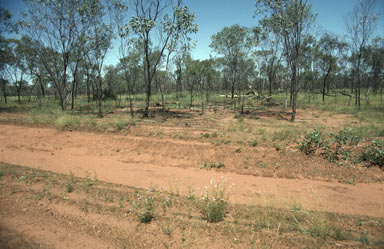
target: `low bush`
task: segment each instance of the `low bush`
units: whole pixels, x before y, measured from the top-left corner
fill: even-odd
[[[376,166],[376,165],[383,169],[384,169],[384,141],[373,141],[371,145],[365,147],[359,157],[360,161],[368,163],[368,166]]]
[[[150,223],[155,216],[155,213],[154,198],[152,195],[152,189],[149,189],[146,193],[142,194],[143,193],[136,192],[136,201],[133,203],[136,210],[136,214],[139,219],[140,222],[145,223]]]
[[[222,181],[216,182],[215,179],[211,179],[211,183],[210,187],[206,187],[204,191],[201,194],[200,210],[202,215],[202,218],[212,223],[217,222],[224,220],[228,204],[229,193],[227,193],[226,182]]]
[[[219,169],[221,168],[225,168],[225,164],[220,162],[220,163],[205,161],[207,162],[205,162],[202,164],[200,166],[201,169],[210,169],[215,168]]]
[[[316,130],[314,130],[314,131],[306,135],[305,136],[304,141],[300,143],[299,148],[302,151],[307,155],[314,154],[318,148],[325,146],[326,141],[324,139],[321,133]]]

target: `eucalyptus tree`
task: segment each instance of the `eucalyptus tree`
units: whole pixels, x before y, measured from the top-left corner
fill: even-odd
[[[283,55],[281,46],[282,44],[277,34],[273,32],[267,22],[265,23],[261,22],[261,27],[254,28],[254,33],[259,41],[258,47],[261,49],[255,51],[255,55],[263,58],[261,66],[266,75],[268,80],[269,92],[269,100],[271,100],[273,88],[273,86],[276,82],[276,73],[277,69],[281,62],[282,55]]]
[[[347,45],[345,42],[340,41],[337,36],[329,33],[325,33],[318,41],[318,60],[319,68],[323,78],[322,91],[322,99],[324,103],[326,92],[329,92],[330,79],[331,75],[337,71],[338,65],[338,61],[341,56]]]
[[[40,58],[46,70],[49,74],[53,84],[59,96],[60,104],[62,110],[66,109],[70,91],[68,80],[70,59],[76,48],[79,35],[78,26],[82,23],[81,10],[85,8],[83,1],[73,0],[59,0],[55,1],[45,0],[26,0],[27,11],[23,14],[22,25],[34,40],[38,41],[41,46],[42,55]]]
[[[286,61],[291,71],[291,86],[292,112],[291,121],[294,122],[296,114],[296,105],[298,89],[298,67],[300,58],[302,55],[302,45],[305,38],[305,34],[309,32],[314,20],[314,16],[311,10],[311,5],[305,0],[256,0],[256,14],[268,13],[270,15],[263,17],[262,22],[270,26],[273,31],[281,37],[283,44]]]
[[[196,90],[201,89],[203,77],[204,77],[204,67],[203,69],[204,64],[199,60],[194,60],[190,58],[189,57],[186,69],[187,86],[189,87],[190,97],[190,108],[191,110],[193,106],[194,94]]]
[[[108,20],[105,10],[106,8],[100,0],[82,0],[84,1],[80,12],[84,23],[88,25],[85,35],[86,44],[84,45],[88,61],[92,66],[96,74],[96,81],[98,116],[102,118],[102,100],[103,96],[102,87],[102,72],[106,55],[111,47],[114,27],[113,28],[112,16],[109,16],[109,22],[104,20]],[[109,14],[112,7],[108,6],[107,5]]]
[[[9,44],[8,40],[3,36],[4,33],[8,33],[12,31],[14,27],[14,23],[12,19],[12,15],[11,14],[7,9],[0,7],[0,88],[3,93],[3,95],[5,103],[7,103],[7,96],[6,85],[8,84],[8,80],[6,79],[6,75],[5,66],[10,63],[10,59],[12,58],[10,51]]]
[[[384,70],[384,39],[381,37],[377,37],[373,39],[371,44],[364,48],[363,59],[369,70],[371,86],[375,95],[376,95],[381,86],[381,93],[384,86],[383,82]]]
[[[9,39],[8,42],[8,57],[8,62],[5,66],[5,70],[7,73],[7,77],[9,81],[13,83],[14,87],[16,89],[19,105],[21,102],[21,90],[25,87],[26,83],[25,79],[27,78],[27,55],[26,50],[21,40]]]
[[[211,42],[210,46],[216,54],[221,55],[223,63],[229,73],[231,88],[230,88],[232,100],[235,93],[235,88],[237,81],[238,77],[240,60],[244,58],[248,57],[250,52],[253,47],[254,41],[249,28],[245,27],[236,24],[229,27],[225,27],[219,32],[215,34],[211,37]]]
[[[195,16],[189,12],[188,7],[184,6],[182,0],[177,0],[177,2],[170,0],[151,0],[147,1],[139,0],[133,0],[132,7],[134,13],[128,24],[124,26],[121,32],[128,30],[132,40],[133,39],[138,40],[143,44],[142,51],[145,57],[145,69],[144,73],[146,85],[146,102],[144,114],[144,117],[148,117],[149,113],[150,98],[152,91],[152,82],[160,65],[161,59],[168,49],[170,49],[170,44],[173,40],[177,40],[180,34],[185,34],[197,32],[197,25],[194,24]],[[155,50],[160,52],[155,56]]]
[[[360,0],[354,7],[351,13],[347,16],[346,20],[346,24],[352,52],[354,61],[353,65],[355,74],[355,90],[356,100],[355,104],[360,107],[361,105],[360,101],[361,89],[361,69],[364,49],[368,44],[376,28],[377,22],[379,16],[375,11],[375,0]]]
[[[185,71],[186,65],[186,58],[191,56],[190,55],[190,47],[188,46],[181,46],[176,53],[173,59],[175,67],[175,71],[176,89],[176,99],[178,102],[179,98],[179,92],[183,90],[183,83],[182,85],[183,79],[183,72]]]

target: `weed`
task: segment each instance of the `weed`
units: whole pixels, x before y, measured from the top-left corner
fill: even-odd
[[[72,193],[74,189],[73,186],[72,182],[68,181],[66,183],[66,190],[68,193]]]
[[[370,245],[371,243],[371,242],[369,238],[366,234],[362,235],[361,235],[360,239],[359,239],[362,244],[365,245]]]
[[[166,210],[167,208],[172,206],[172,201],[171,197],[165,197],[161,204],[162,209],[163,207],[163,212],[166,213]]]
[[[86,212],[84,213],[88,213],[88,209],[89,203],[87,199],[82,199],[81,204],[80,202],[81,207],[81,211]]]
[[[254,147],[258,146],[258,141],[257,140],[253,140],[250,142],[250,146]]]
[[[201,193],[201,197],[200,210],[202,214],[202,218],[210,222],[218,222],[224,219],[228,203],[229,193],[226,193],[226,181],[220,181],[216,182],[215,179],[211,179],[211,184],[210,188],[206,187],[204,191]]]
[[[209,138],[210,136],[210,134],[208,133],[205,133],[201,134],[201,137],[204,138]]]
[[[188,188],[188,194],[187,199],[191,200],[195,200],[195,192],[193,186],[189,185]]]
[[[124,198],[123,196],[119,196],[118,200],[119,206],[121,209],[125,206],[123,204]]]
[[[249,159],[247,155],[244,160],[244,168],[248,169],[249,167]]]
[[[231,140],[224,140],[224,142],[223,143],[227,145],[231,143]]]
[[[0,170],[0,181],[1,179],[5,174],[3,170]]]
[[[111,204],[114,200],[113,201],[113,196],[112,196],[108,193],[106,193],[105,196],[105,201],[107,202],[111,202]]]
[[[169,236],[171,236],[172,232],[172,230],[169,223],[168,223],[164,226],[162,226],[162,229],[163,233]]]
[[[206,161],[205,163],[204,161],[204,163],[200,165],[200,169],[209,169],[207,170],[214,168],[220,169],[221,168],[225,168],[225,164],[220,162],[220,163]]]
[[[276,151],[280,151],[282,149],[280,144],[278,143],[274,143],[273,145]]]
[[[140,222],[145,223],[150,223],[155,216],[155,212],[154,199],[152,195],[152,189],[149,189],[146,193],[142,194],[140,194],[137,190],[136,195],[137,200],[134,202],[134,206],[136,210],[136,214],[139,219]]]
[[[346,240],[347,238],[346,232],[345,234],[340,228],[336,227],[334,227],[333,231],[333,235],[334,239],[339,240],[339,241]]]
[[[69,193],[73,192],[74,190],[75,179],[72,173],[71,173],[70,177],[66,179],[65,186],[66,191]]]

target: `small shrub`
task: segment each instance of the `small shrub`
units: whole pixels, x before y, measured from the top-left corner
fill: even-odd
[[[66,190],[68,193],[72,193],[74,189],[73,186],[72,182],[68,181],[66,184]]]
[[[213,179],[211,179],[211,184],[210,188],[206,187],[204,191],[201,193],[201,197],[200,210],[203,218],[209,222],[219,222],[224,220],[228,204],[229,193],[226,193],[226,181],[221,181],[217,182]]]
[[[209,138],[210,136],[210,134],[208,133],[205,133],[201,134],[201,137],[204,138]]]
[[[254,147],[258,146],[258,141],[256,140],[252,140],[250,144],[253,148]]]
[[[207,161],[205,162],[201,165],[200,164],[200,169],[210,169],[215,168],[219,169],[221,168],[225,168],[225,164],[220,162],[219,163]]]
[[[379,136],[382,137],[384,137],[384,130],[383,130],[379,132]]]
[[[225,140],[223,143],[227,145],[231,143],[231,140]]]
[[[360,238],[360,242],[364,245],[370,245],[371,244],[370,240],[367,235],[362,235]]]
[[[356,145],[360,142],[361,138],[359,136],[355,135],[354,136],[351,128],[345,128],[341,130],[336,134],[332,134],[331,132],[330,136],[332,139],[331,141],[337,144],[338,145],[336,146],[341,148],[342,145],[350,144],[348,145]]]
[[[299,149],[305,153],[307,155],[313,154],[316,152],[317,148],[323,147],[325,145],[325,141],[323,138],[321,133],[316,130],[314,130],[314,131],[306,135],[305,136],[304,141],[299,145]]]
[[[145,194],[136,193],[137,200],[134,204],[136,210],[136,214],[139,219],[140,222],[145,223],[150,223],[155,216],[154,197],[153,199],[152,193],[153,189],[149,189]]]
[[[333,230],[333,235],[334,239],[339,240],[339,241],[346,240],[347,238],[347,234],[344,232],[339,228],[335,227]]]
[[[384,169],[384,141],[373,141],[372,144],[364,148],[363,152],[361,153],[359,157],[360,161],[368,163],[369,166],[376,166],[376,165],[383,169]]]

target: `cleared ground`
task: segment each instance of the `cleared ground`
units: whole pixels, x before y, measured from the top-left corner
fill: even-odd
[[[298,122],[292,124],[288,122],[289,113],[270,110],[249,113],[244,117],[235,117],[231,110],[208,110],[203,114],[187,111],[173,111],[165,122],[154,119],[144,120],[120,129],[109,128],[102,132],[75,131],[70,127],[64,130],[37,124],[19,125],[23,114],[4,113],[0,117],[0,161],[14,165],[22,165],[30,168],[2,165],[0,228],[1,242],[4,248],[83,248],[169,248],[227,248],[234,247],[245,248],[265,246],[270,248],[285,247],[382,247],[384,239],[384,172],[377,167],[366,168],[359,165],[330,163],[317,156],[307,156],[298,150],[297,142],[301,140],[305,131],[322,127],[326,131],[337,131],[346,126],[355,127],[364,126],[364,122],[351,115],[322,112],[299,111]],[[223,222],[211,224],[202,219],[197,204],[201,191],[210,184],[211,180],[227,182],[225,186],[233,188],[228,198],[231,204],[227,216]],[[132,206],[135,190],[155,188],[157,213],[155,220],[148,224],[143,224],[138,221]],[[173,198],[175,203],[164,211],[161,204],[168,198]],[[66,182],[72,177],[75,192],[65,191]],[[85,183],[91,179],[95,182],[87,187]],[[354,151],[364,145],[364,140]]]

